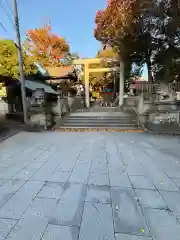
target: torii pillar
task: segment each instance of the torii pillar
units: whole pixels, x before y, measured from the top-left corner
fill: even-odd
[[[90,101],[89,86],[89,72],[88,63],[85,63],[84,66],[84,72],[85,86],[85,103],[87,108],[91,107],[90,106]]]
[[[119,107],[122,107],[124,103],[124,62],[122,61],[120,61],[120,73],[119,77],[120,75],[119,82]]]

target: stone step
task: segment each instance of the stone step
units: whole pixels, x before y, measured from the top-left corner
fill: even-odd
[[[57,132],[134,132],[132,133],[136,132],[140,133],[145,132],[141,129],[135,128],[127,128],[129,129],[121,128],[117,128],[111,127],[113,128],[107,127],[90,127],[92,128],[85,127],[79,128],[81,127],[62,127],[60,128],[54,128],[53,130]]]
[[[109,116],[107,115],[93,115],[95,116],[91,115],[85,116],[73,115],[69,115],[68,118],[77,118],[81,119],[86,118],[103,118],[114,119],[112,118],[117,119],[132,119],[136,118],[136,115],[132,116],[123,116],[125,117],[120,116],[116,115],[118,116],[114,116],[113,114]]]
[[[102,107],[104,108],[98,108],[88,109],[84,109],[77,111],[80,112],[82,111],[83,112],[116,112],[116,113],[120,112],[120,110],[116,108],[106,107]]]
[[[64,122],[66,123],[62,123],[62,126],[76,126],[87,127],[85,126],[89,127],[93,126],[94,127],[104,126],[109,127],[127,127],[125,128],[130,127],[137,127],[137,124],[129,124],[123,123],[125,124],[121,123],[106,123],[102,122],[96,123],[91,122],[83,123],[79,123],[73,122],[75,123],[70,123]]]
[[[65,126],[55,127],[55,130],[61,129],[65,128],[64,129],[70,128],[74,129],[73,128],[77,129],[75,128],[80,129],[85,129],[89,128],[96,129],[96,128],[103,129],[103,128],[108,129],[114,129],[129,130],[141,130],[136,126],[127,127],[117,126],[107,126],[103,125],[95,126],[90,126],[87,125],[83,126]]]
[[[107,119],[105,118],[110,119],[133,119],[137,116],[133,115],[135,116],[120,116],[116,115],[118,116],[110,115],[106,116],[108,115],[97,115],[93,116],[89,115],[88,116],[78,115],[70,115],[66,118],[70,118],[74,119],[72,118],[78,119],[76,118],[81,119],[91,118],[93,119],[98,118],[98,119],[100,118]]]
[[[114,119],[108,118],[110,119],[99,118],[93,119],[89,118],[85,119],[78,119],[66,118],[68,119],[64,119],[63,122],[81,122],[79,123],[88,122],[100,122],[98,121],[106,122],[110,122],[114,123],[118,122],[127,123],[133,123],[138,121],[135,119]]]
[[[89,127],[87,128],[94,127],[106,127],[125,128],[137,128],[137,121],[135,117],[131,116],[71,116],[71,115],[62,120],[59,126],[70,127],[82,127],[84,128]]]
[[[56,123],[55,129],[67,128],[90,129],[90,128],[94,129],[96,128],[101,129],[105,128],[126,130],[127,129],[136,130],[138,129],[137,120],[137,116],[130,113],[128,113],[120,111],[120,109],[116,108],[96,108],[97,112],[92,109],[88,109],[87,112],[78,112],[72,113],[64,118],[57,124]]]
[[[137,123],[135,123],[137,122],[129,123],[113,122],[115,123],[108,122],[104,122],[100,121],[98,122],[63,122],[59,125],[75,125],[79,126],[83,125],[82,126],[86,125],[91,126],[89,125],[96,126],[102,125],[109,126],[128,126],[126,127],[131,126],[137,126]]]

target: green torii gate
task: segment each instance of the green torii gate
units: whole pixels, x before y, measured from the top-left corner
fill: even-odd
[[[110,68],[94,68],[96,69],[89,68],[89,64],[99,64],[103,61],[102,60],[101,58],[88,58],[84,59],[78,59],[73,61],[73,64],[76,65],[83,65],[84,67],[85,86],[85,99],[86,107],[88,108],[90,107],[89,90],[89,73],[98,72],[114,72],[112,71],[120,72],[119,77],[120,77],[119,80],[119,104],[120,108],[123,104],[124,102],[124,64],[121,60],[120,65],[120,67]]]

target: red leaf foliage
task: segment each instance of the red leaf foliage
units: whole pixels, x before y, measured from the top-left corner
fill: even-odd
[[[122,36],[122,38],[125,34],[132,33],[133,29],[133,27],[143,8],[147,8],[147,5],[151,3],[153,1],[151,0],[108,0],[107,7],[103,10],[97,12],[95,20],[96,25],[96,29],[94,30],[94,34],[97,40],[98,40],[104,43],[109,43],[107,42],[115,41],[118,37]]]

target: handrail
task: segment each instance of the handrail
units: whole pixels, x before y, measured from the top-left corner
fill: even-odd
[[[135,113],[136,113],[138,122],[138,129],[141,125],[139,117],[140,116],[137,110],[135,109],[137,108],[132,108]]]
[[[138,124],[138,129],[140,127],[145,131],[147,131],[147,129],[144,125],[144,124],[141,123],[140,119],[140,115],[138,111],[137,112],[136,108],[132,108],[133,112],[134,111],[137,116]]]

